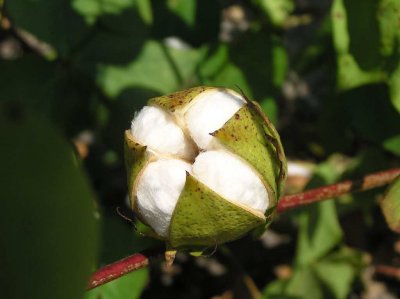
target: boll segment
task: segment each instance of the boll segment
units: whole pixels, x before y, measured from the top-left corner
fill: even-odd
[[[221,128],[245,103],[242,97],[233,91],[225,90],[209,90],[198,95],[192,105],[190,105],[184,115],[184,119],[191,136],[198,146],[199,148],[207,150],[213,149],[215,146],[215,138],[209,134]]]
[[[263,215],[268,207],[269,200],[267,191],[261,179],[253,169],[246,163],[239,158],[228,152],[221,150],[216,151],[208,151],[200,153],[196,158],[193,168],[193,176],[220,195],[228,200],[260,212]]]
[[[137,198],[137,207],[140,214],[153,229],[159,235],[166,238],[168,235],[168,230],[171,218],[177,202],[185,184],[186,178],[186,172],[191,172],[191,164],[177,159],[166,159],[162,158],[150,163],[144,169],[138,182],[136,194]]]
[[[194,154],[194,148],[193,144],[185,135],[179,126],[174,121],[172,116],[158,107],[145,106],[135,117],[132,122],[131,129],[132,136],[134,136],[137,142],[148,147],[148,149],[163,155],[169,155],[179,157],[190,160]]]
[[[228,89],[208,87],[197,87],[169,95],[151,99],[148,106],[144,107],[133,119],[131,129],[125,133],[125,154],[128,176],[129,194],[132,205],[140,220],[149,226],[156,236],[166,241],[170,248],[176,249],[215,245],[239,238],[251,230],[265,226],[270,220],[280,194],[286,174],[286,164],[278,133],[257,105],[238,93]]]

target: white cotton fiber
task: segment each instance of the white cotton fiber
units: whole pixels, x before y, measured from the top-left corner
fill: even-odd
[[[176,124],[168,113],[157,107],[145,106],[134,118],[131,125],[131,132],[135,140],[141,144],[147,146],[152,150],[162,154],[176,155],[178,157],[190,160],[193,159],[194,151],[192,144],[184,134],[181,128]]]
[[[213,149],[213,142],[214,137],[209,134],[212,133],[222,127],[244,104],[244,102],[241,96],[235,93],[217,89],[203,92],[195,98],[194,103],[189,108],[184,115],[186,124],[191,135],[194,140],[199,147],[206,150]]]
[[[162,159],[148,164],[139,179],[136,192],[137,198],[137,206],[141,215],[144,219],[160,236],[167,237],[169,227],[172,214],[186,181],[186,172],[191,172],[191,165],[180,160],[174,159]]]
[[[239,158],[225,151],[220,150],[216,151],[210,151],[204,152],[198,155],[193,166],[192,174],[203,183],[228,200],[239,203],[258,211],[264,213],[268,206],[269,201],[266,189],[261,180],[252,168]]]

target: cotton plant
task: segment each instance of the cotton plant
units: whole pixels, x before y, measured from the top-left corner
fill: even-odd
[[[286,161],[278,133],[255,101],[251,102],[244,95],[229,89],[212,87],[197,87],[164,96],[150,99],[147,106],[137,113],[132,121],[131,128],[125,132],[125,159],[128,176],[129,196],[132,207],[139,219],[149,227],[152,235],[165,241],[169,250],[205,248],[237,239],[251,231],[263,231],[270,222],[282,190],[286,174]]]

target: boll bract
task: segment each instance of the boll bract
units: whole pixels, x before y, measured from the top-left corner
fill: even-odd
[[[214,245],[237,239],[252,230],[264,228],[270,221],[283,187],[286,174],[286,162],[279,136],[273,126],[257,104],[248,100],[245,96],[229,89],[209,87],[197,87],[169,95],[150,99],[148,105],[135,115],[130,129],[125,132],[125,159],[128,176],[129,195],[132,207],[141,221],[149,227],[153,235],[166,241],[170,249],[190,249]]]

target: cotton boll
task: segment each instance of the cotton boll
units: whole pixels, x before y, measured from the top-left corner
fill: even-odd
[[[198,146],[203,149],[213,149],[213,143],[214,137],[209,134],[212,133],[222,127],[244,104],[244,102],[241,96],[233,92],[229,92],[225,90],[215,89],[214,90],[206,91],[198,95],[195,99],[193,105],[189,107],[184,116],[188,129],[192,137]]]
[[[166,154],[175,155],[182,158],[190,160],[194,158],[194,150],[191,142],[184,134],[180,127],[176,124],[168,113],[157,107],[145,106],[134,118],[131,125],[131,132],[137,142],[148,147],[152,150],[162,154]]]
[[[218,151],[210,151],[204,152],[198,155],[193,166],[192,174],[199,180],[213,190],[228,200],[239,203],[265,214],[269,201],[267,191],[261,180],[257,175],[253,169],[244,162],[234,155],[219,149]]]
[[[191,165],[181,160],[173,159],[162,159],[148,164],[141,175],[137,184],[136,194],[137,198],[136,203],[140,214],[144,219],[160,236],[167,237],[170,221],[177,202],[185,184],[186,180],[186,172],[191,172]]]

